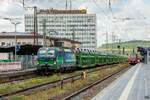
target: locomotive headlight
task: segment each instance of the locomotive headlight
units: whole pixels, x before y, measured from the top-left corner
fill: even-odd
[[[54,64],[56,64],[56,61],[54,61]]]
[[[36,63],[39,64],[38,60]]]

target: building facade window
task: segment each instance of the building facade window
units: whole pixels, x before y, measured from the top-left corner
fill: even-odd
[[[1,46],[5,46],[5,42],[1,42]]]
[[[58,14],[46,14],[42,13],[44,14],[38,14],[37,19],[38,17],[38,32],[39,34],[43,34],[43,24],[42,22],[45,17],[46,21],[46,30],[48,34],[51,30],[52,30],[58,33],[59,34],[53,34],[50,36],[60,38],[65,38],[72,39],[72,34],[74,31],[75,35],[75,40],[83,43],[82,48],[89,48],[93,49],[93,45],[95,46],[94,48],[96,48],[96,42],[95,43],[89,41],[92,41],[97,41],[95,37],[96,37],[96,14],[85,14],[87,13],[81,14],[62,14],[64,13]],[[33,17],[32,13],[30,16],[27,14],[25,14],[25,30],[28,32],[33,32],[34,29],[33,28],[34,23],[33,22]],[[86,41],[89,40],[88,42],[84,42],[82,41]],[[88,43],[90,42],[90,44]]]

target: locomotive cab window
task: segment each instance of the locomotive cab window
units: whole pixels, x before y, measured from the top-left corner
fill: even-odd
[[[46,54],[46,50],[44,49],[40,50],[39,50],[38,54],[41,55],[45,55]]]
[[[73,53],[72,54],[71,50],[67,49],[65,51],[65,56],[64,56],[66,61],[73,61],[71,60],[75,59],[75,57]]]
[[[47,53],[49,57],[55,57],[55,51],[53,50],[48,50]]]

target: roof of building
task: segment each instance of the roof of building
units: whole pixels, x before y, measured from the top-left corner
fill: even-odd
[[[59,9],[55,9],[51,8],[53,9],[42,9],[38,10],[38,14],[86,14],[87,12],[87,10],[85,9],[77,10],[79,9],[75,10],[59,10],[61,9],[57,10]]]
[[[9,38],[14,38],[16,36],[18,38],[34,38],[34,34],[32,33],[18,32],[1,32],[0,35],[0,39],[4,38],[2,39],[6,38],[4,39]],[[81,44],[81,42],[75,41],[70,39],[64,38],[50,37],[47,36],[46,39],[49,39],[57,41],[69,41],[69,42]],[[43,35],[38,35],[38,38],[43,38]]]

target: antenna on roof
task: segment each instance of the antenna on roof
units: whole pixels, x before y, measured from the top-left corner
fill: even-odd
[[[24,0],[22,2],[24,8]]]
[[[72,10],[72,0],[70,0],[70,10]]]
[[[68,7],[68,0],[66,0],[66,11]]]

